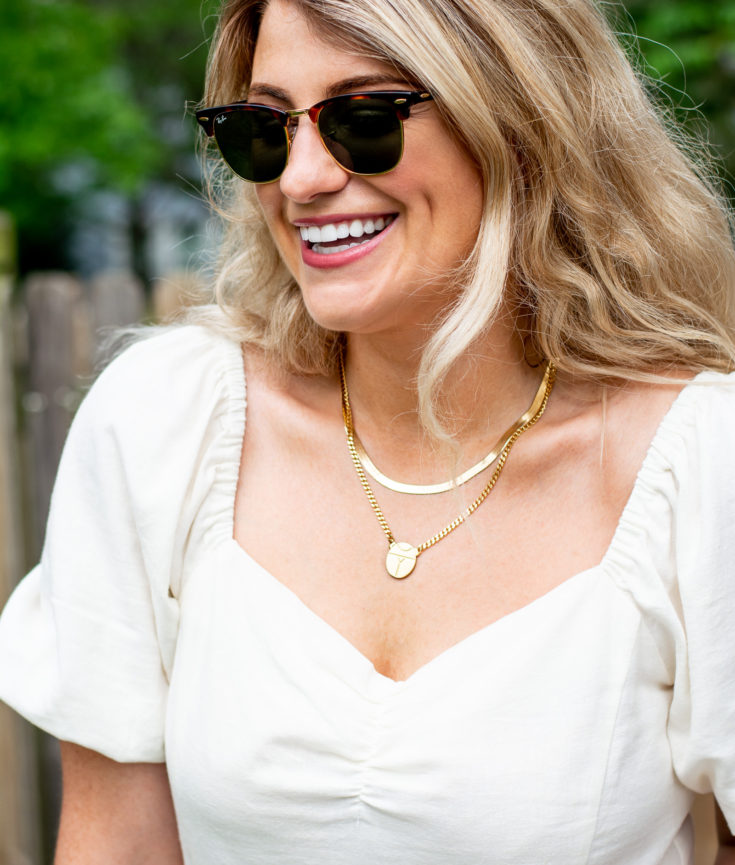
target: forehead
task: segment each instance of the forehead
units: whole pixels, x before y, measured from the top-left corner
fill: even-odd
[[[403,77],[391,66],[357,51],[340,48],[330,36],[329,30],[306,18],[297,5],[283,0],[272,0],[266,8],[260,26],[253,59],[251,89],[257,90],[260,84],[274,85],[292,92],[316,89],[328,96],[335,82],[375,77],[375,84],[401,83]]]

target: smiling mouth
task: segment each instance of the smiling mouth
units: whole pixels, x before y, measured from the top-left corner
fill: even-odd
[[[327,255],[342,252],[370,241],[387,228],[394,221],[395,217],[393,214],[376,218],[356,219],[320,225],[299,226],[301,237],[307,247],[315,253]]]

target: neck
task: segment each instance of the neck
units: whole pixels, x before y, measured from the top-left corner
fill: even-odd
[[[478,344],[451,368],[445,380],[439,405],[445,428],[468,453],[489,443],[529,406],[541,379],[543,368],[533,369],[524,362],[521,342],[512,330],[495,326],[482,344]],[[402,449],[429,446],[419,420],[417,374],[424,344],[398,338],[370,335],[349,335],[346,357],[346,372],[356,429],[366,446],[389,440]]]

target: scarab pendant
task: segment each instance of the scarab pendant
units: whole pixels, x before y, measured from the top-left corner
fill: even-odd
[[[389,575],[396,579],[403,579],[410,575],[414,569],[418,555],[418,550],[410,544],[405,542],[394,542],[390,544],[386,559],[386,568]]]

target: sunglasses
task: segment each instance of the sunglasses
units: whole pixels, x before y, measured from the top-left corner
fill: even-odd
[[[239,177],[253,183],[267,183],[277,180],[285,170],[300,115],[306,115],[315,124],[325,149],[342,168],[351,173],[368,176],[384,174],[394,169],[400,161],[403,153],[403,123],[409,116],[412,107],[433,98],[429,93],[421,91],[378,91],[341,95],[321,101],[307,109],[283,110],[255,103],[241,102],[223,106],[201,109],[195,112],[196,119],[209,137],[214,137],[224,160]]]

